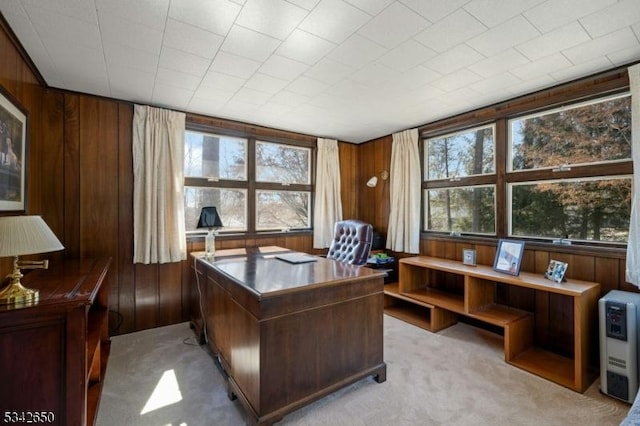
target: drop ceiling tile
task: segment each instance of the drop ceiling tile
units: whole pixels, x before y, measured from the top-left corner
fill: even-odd
[[[240,12],[241,8],[238,4],[224,0],[209,0],[205,1],[197,0],[182,0],[170,2],[169,17],[181,22],[189,24],[210,32],[223,36],[227,34],[234,22]]]
[[[152,53],[157,55],[160,54],[163,37],[163,31],[130,21],[119,16],[106,12],[100,14],[99,20],[100,24],[100,29],[103,43],[113,43],[124,47]]]
[[[170,47],[197,55],[209,59],[213,58],[221,45],[223,40],[221,36],[194,26],[177,21],[172,19],[168,19],[163,44]]]
[[[554,85],[558,83],[555,79],[548,74],[546,74],[533,79],[523,82],[507,88],[509,92],[516,93],[529,93],[537,91]]]
[[[578,45],[591,40],[589,36],[584,30],[580,24],[575,21],[562,27],[558,28],[536,38],[516,46],[516,49],[531,60],[536,60],[552,54]]]
[[[186,110],[192,113],[205,115],[212,116],[221,116],[223,109],[227,102],[228,101],[221,97],[216,97],[212,99],[205,98],[194,96],[189,102]]]
[[[269,93],[257,90],[247,87],[243,87],[236,92],[230,101],[235,103],[240,102],[256,106],[259,106],[265,103],[272,95]]]
[[[364,11],[370,15],[375,16],[382,12],[386,8],[395,1],[393,0],[344,0],[348,3]]]
[[[310,65],[314,64],[336,47],[336,44],[301,30],[296,29],[292,33],[278,48],[275,53],[297,61]]]
[[[104,56],[108,67],[114,67],[118,66],[125,67],[145,72],[155,73],[158,67],[159,55],[114,43],[104,42]]]
[[[299,28],[312,34],[335,43],[341,43],[354,33],[363,25],[370,20],[371,16],[360,10],[340,0],[322,0],[302,22]]]
[[[222,106],[229,100],[234,96],[237,90],[228,90],[224,88],[216,87],[212,87],[200,86],[195,92],[193,97],[188,107],[191,107],[197,103],[204,100],[209,101],[214,101],[220,106]]]
[[[545,33],[564,25],[577,19],[592,13],[616,2],[618,0],[549,0],[522,13],[540,32]]]
[[[288,80],[279,79],[268,75],[257,72],[245,83],[244,87],[267,93],[272,95],[278,92],[283,89],[289,84]]]
[[[392,4],[357,31],[359,34],[389,49],[394,47],[405,41],[431,24],[428,21],[418,14],[400,3],[397,2]]]
[[[424,63],[425,66],[434,70],[442,74],[447,74],[485,59],[485,57],[472,48],[465,44],[460,45],[445,52]]]
[[[159,64],[160,67],[178,71],[201,78],[205,75],[210,65],[211,60],[186,52],[165,46],[162,50],[160,57]]]
[[[307,10],[311,10],[318,4],[320,0],[287,0],[291,3],[303,8]]]
[[[360,70],[350,76],[349,79],[368,86],[371,88],[376,89],[390,81],[399,75],[399,72],[398,72],[380,64],[373,64]]]
[[[401,72],[405,72],[412,68],[425,62],[436,55],[436,52],[416,41],[412,40],[409,40],[389,51],[380,58],[379,57],[378,62],[388,67]]]
[[[259,71],[265,74],[287,80],[293,80],[306,71],[309,67],[308,65],[279,55],[272,55],[264,62]]]
[[[467,11],[488,27],[492,28],[530,9],[538,4],[542,3],[547,0],[511,0],[507,1],[501,0],[472,0],[463,7]]]
[[[430,84],[446,92],[450,92],[479,81],[483,78],[467,69],[462,69],[449,74],[448,74],[441,78],[434,81]]]
[[[29,18],[43,42],[46,46],[49,42],[60,42],[72,46],[77,46],[94,49],[101,49],[101,38],[97,22],[91,23],[71,17],[48,12],[42,9],[33,9],[28,9]]]
[[[134,1],[128,0],[95,0],[96,8],[99,14],[108,14],[117,16],[130,22],[143,25],[150,28],[158,30],[164,30],[169,9],[169,0],[138,0]]]
[[[523,81],[532,80],[545,75],[550,75],[550,74],[572,66],[573,65],[562,53],[556,53],[532,62],[523,66],[515,68],[510,71],[512,73]]]
[[[481,53],[488,57],[514,46],[523,43],[540,35],[540,32],[535,29],[528,21],[521,16],[518,16],[485,32],[467,41],[467,43]]]
[[[550,74],[556,81],[567,81],[575,79],[585,75],[589,75],[595,71],[603,71],[612,68],[612,62],[606,57],[599,57],[593,60],[570,67]]]
[[[522,82],[519,78],[508,72],[496,75],[471,84],[469,87],[482,94],[491,94],[500,93],[504,88],[518,84]]]
[[[414,38],[421,43],[437,52],[444,52],[453,47],[465,41],[486,31],[488,28],[464,10],[459,9],[426,29]]]
[[[152,98],[155,77],[155,73],[151,73],[124,66],[109,66],[108,71],[111,93],[114,97],[139,103],[149,103]]]
[[[497,54],[469,66],[469,69],[478,74],[486,78],[500,74],[515,67],[522,66],[530,61],[519,52],[514,49],[508,49]]]
[[[172,86],[186,90],[195,91],[199,84],[202,78],[176,70],[159,67],[156,76],[156,85],[168,86]]]
[[[621,50],[630,48],[638,45],[638,41],[630,27],[625,28],[617,31],[587,42],[569,49],[563,51],[564,55],[574,64],[578,64],[589,61],[603,54],[610,54]]]
[[[399,0],[404,4],[424,17],[431,22],[436,22],[442,19],[468,2],[470,0],[431,0],[427,1],[421,0]]]
[[[273,0],[266,2],[262,0],[249,0],[242,9],[235,23],[239,25],[255,31],[278,39],[283,40],[290,34],[307,15],[309,11],[282,0]]]
[[[25,10],[22,6],[21,2],[14,0],[0,0],[0,9],[5,17],[11,21],[13,21],[14,17],[20,17],[26,19],[28,16]],[[13,29],[15,30],[21,27],[17,26]]]
[[[638,61],[638,58],[640,58],[640,45],[636,45],[623,49],[608,54],[607,57],[614,65],[619,66],[629,64]]]
[[[207,88],[229,91],[233,93],[243,86],[246,81],[246,79],[233,76],[215,71],[209,71],[205,76],[200,85],[198,90],[206,87]]]
[[[188,105],[193,93],[191,90],[189,90],[171,85],[166,85],[156,82],[152,97],[152,103],[158,106],[170,109],[184,110]]]
[[[258,69],[262,64],[259,62],[232,54],[220,51],[213,60],[210,70],[219,72],[245,79],[250,78]]]
[[[423,66],[418,66],[402,74],[398,82],[403,87],[406,89],[417,89],[433,82],[441,78],[443,75]]]
[[[290,84],[287,88],[287,90],[296,94],[307,96],[315,96],[327,89],[329,86],[326,84],[303,75]]]
[[[279,40],[237,25],[234,25],[221,46],[221,50],[227,52],[231,52],[239,56],[261,62],[266,60],[280,44]]]
[[[384,48],[373,42],[357,34],[356,33],[330,53],[328,56],[331,59],[353,68],[357,69],[375,60],[383,55],[386,51]]]
[[[311,97],[292,92],[288,90],[284,90],[274,95],[268,102],[273,103],[280,104],[284,106],[289,106],[294,108],[312,99]]]
[[[97,25],[97,15],[95,6],[93,1],[79,0],[49,0],[45,1],[37,0],[21,0],[24,8],[31,14],[31,11],[36,10],[40,10],[44,12],[53,13],[83,21],[92,25]]]
[[[636,0],[621,0],[616,3],[606,8],[580,19],[580,22],[593,38],[597,38],[614,31],[640,22],[640,1]]]
[[[305,72],[305,76],[330,85],[334,84],[355,72],[354,68],[347,66],[328,58],[325,58],[320,61],[314,66],[309,69]]]

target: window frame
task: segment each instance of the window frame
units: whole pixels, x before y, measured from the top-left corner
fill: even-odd
[[[457,128],[446,129],[445,131],[428,133],[423,132],[420,139],[421,171],[422,178],[421,189],[421,232],[430,235],[447,235],[458,236],[465,235],[481,237],[496,237],[499,227],[499,219],[497,211],[498,197],[499,186],[495,183],[498,172],[498,143],[497,136],[498,130],[495,122],[484,122],[468,126],[464,126]],[[491,186],[495,187],[494,202],[494,233],[466,232],[432,230],[428,229],[426,205],[425,192],[434,189],[452,189],[466,187],[486,187]],[[462,133],[468,131],[477,131],[486,128],[493,128],[494,147],[493,164],[494,172],[490,174],[484,174],[445,178],[428,180],[427,160],[427,141],[430,139],[439,138],[458,133]]]
[[[191,121],[187,119],[185,131],[205,133],[223,136],[242,138],[247,139],[247,181],[220,179],[211,181],[207,178],[199,177],[185,177],[183,187],[225,188],[246,190],[247,196],[247,231],[235,231],[225,232],[223,227],[218,231],[220,236],[229,235],[237,236],[241,235],[248,238],[273,234],[282,234],[284,230],[271,230],[257,231],[257,217],[256,213],[257,203],[256,195],[258,190],[284,191],[298,191],[310,193],[309,217],[311,221],[308,228],[296,228],[286,231],[293,233],[299,232],[308,233],[313,232],[314,210],[313,206],[315,195],[315,175],[317,148],[315,142],[309,142],[291,139],[281,136],[264,135],[256,132],[225,128]],[[264,142],[276,144],[293,146],[310,150],[309,168],[310,184],[287,184],[256,181],[256,142]],[[202,236],[206,231],[187,231],[187,236]]]
[[[595,75],[575,80],[519,97],[495,103],[482,108],[432,122],[419,127],[421,155],[424,159],[422,139],[493,123],[496,127],[496,145],[495,150],[496,176],[477,183],[496,183],[496,236],[484,237],[477,235],[455,235],[425,230],[425,225],[421,223],[421,239],[484,244],[494,242],[501,238],[507,238],[507,205],[506,196],[508,183],[534,181],[545,175],[539,170],[519,171],[507,175],[506,170],[507,142],[508,133],[507,120],[552,109],[630,92],[627,67],[623,66]],[[601,164],[573,168],[562,175],[568,178],[576,177],[618,175],[633,175],[633,161],[622,161],[614,164]],[[569,246],[573,253],[602,253],[604,249],[613,256],[623,256],[627,244],[588,241],[584,242],[578,241]],[[552,245],[552,241],[543,239],[526,238],[527,244],[547,250]],[[445,187],[447,182],[434,182],[429,186],[438,187]],[[457,185],[469,185],[468,178],[461,178]],[[566,250],[566,246],[553,245],[554,250]],[[426,188],[425,180],[422,181],[422,191]],[[586,173],[588,167],[592,167],[592,173]],[[421,221],[424,215],[421,211]],[[420,208],[424,208],[423,201]]]

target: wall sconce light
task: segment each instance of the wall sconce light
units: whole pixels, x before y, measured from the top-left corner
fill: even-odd
[[[368,180],[366,184],[367,186],[372,188],[377,186],[378,181],[378,177],[375,175]],[[387,180],[390,174],[386,171],[384,171],[380,173],[380,178],[383,180]]]
[[[21,284],[22,273],[20,269],[48,268],[48,260],[34,261],[20,261],[18,256],[64,250],[63,246],[45,222],[40,216],[9,216],[0,218],[0,257],[13,257],[13,271],[10,277],[9,285],[0,291],[0,305],[15,304],[21,303],[29,305],[39,301],[39,290],[27,288]]]

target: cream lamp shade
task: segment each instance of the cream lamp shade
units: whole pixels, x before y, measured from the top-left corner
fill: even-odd
[[[11,276],[11,283],[0,291],[0,304],[17,303],[30,303],[38,301],[38,291],[23,287],[19,280],[22,276],[20,269],[45,268],[49,265],[46,261],[24,262],[20,263],[18,256],[64,250],[63,246],[55,235],[40,216],[9,216],[0,218],[0,257],[14,257],[13,272]]]

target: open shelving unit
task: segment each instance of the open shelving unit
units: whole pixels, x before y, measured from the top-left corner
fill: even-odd
[[[597,302],[601,289],[598,283],[575,280],[559,283],[553,282],[535,274],[523,272],[516,276],[500,273],[487,266],[467,266],[458,261],[422,256],[401,259],[399,263],[399,283],[385,285],[385,313],[433,332],[439,331],[456,323],[460,315],[504,329],[504,350],[506,362],[578,392],[584,392],[598,374],[591,366],[598,365],[589,356],[589,348],[597,333],[594,328],[597,323]],[[535,338],[535,313],[498,303],[497,285],[519,286],[542,292],[558,294],[571,297],[573,302],[573,356],[566,356],[536,345]]]

